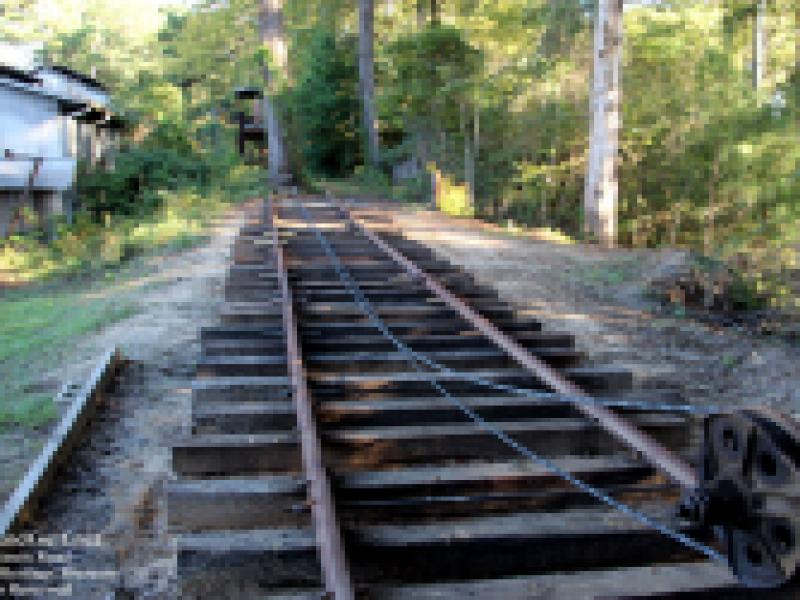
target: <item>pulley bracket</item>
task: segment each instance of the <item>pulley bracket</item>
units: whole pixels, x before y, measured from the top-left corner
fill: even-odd
[[[800,560],[800,424],[790,418],[765,409],[756,409],[708,416],[705,420],[699,470],[699,488],[685,497],[682,503],[682,515],[700,525],[711,529],[726,550],[731,568],[740,581],[749,587],[772,588],[780,586],[796,578]]]

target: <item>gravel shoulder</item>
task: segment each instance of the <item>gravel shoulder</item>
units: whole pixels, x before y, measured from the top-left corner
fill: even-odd
[[[638,386],[680,389],[687,402],[734,406],[761,404],[791,412],[800,412],[800,346],[775,338],[755,335],[734,328],[713,326],[666,312],[646,294],[650,278],[683,259],[684,253],[672,250],[607,250],[564,240],[545,232],[508,230],[476,220],[450,217],[430,211],[392,205],[383,207],[406,236],[424,242],[442,256],[472,272],[480,282],[494,287],[504,299],[543,322],[545,329],[567,331],[575,335],[577,345],[593,363],[631,368]]]

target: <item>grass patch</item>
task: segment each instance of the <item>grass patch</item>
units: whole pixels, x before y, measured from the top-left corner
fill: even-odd
[[[108,298],[91,298],[85,288],[71,291],[55,291],[50,285],[34,290],[22,290],[9,293],[0,303],[0,427],[23,425],[34,427],[45,424],[56,416],[52,395],[39,389],[42,372],[52,367],[75,340],[81,336],[98,330],[110,323],[126,318],[136,311],[131,304]]]
[[[69,228],[62,228],[56,241],[49,244],[33,235],[15,237],[0,245],[0,288],[6,288],[0,299],[0,428],[21,425],[34,427],[45,424],[56,416],[51,391],[53,384],[42,383],[42,374],[53,368],[77,339],[134,314],[135,308],[123,295],[124,286],[115,290],[115,285],[128,276],[124,267],[135,257],[153,256],[194,246],[207,239],[208,226],[235,202],[255,196],[259,183],[252,170],[243,170],[224,190],[220,188],[202,195],[191,189],[157,192],[162,196],[159,210],[145,218],[107,218],[103,224],[81,221]]]

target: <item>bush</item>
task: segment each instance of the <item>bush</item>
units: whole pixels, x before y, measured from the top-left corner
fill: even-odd
[[[71,227],[60,227],[58,238],[48,245],[34,235],[14,236],[0,245],[0,282],[17,283],[35,280],[57,275],[69,275],[83,270],[100,269],[117,266],[135,256],[164,248],[185,248],[204,239],[206,224],[228,206],[221,191],[200,194],[192,190],[170,191],[163,190],[156,193],[158,209],[146,219],[114,216],[101,225],[84,215]]]

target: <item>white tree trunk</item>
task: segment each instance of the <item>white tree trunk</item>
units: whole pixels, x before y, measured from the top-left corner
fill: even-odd
[[[753,87],[756,91],[760,88],[764,78],[765,70],[766,39],[765,28],[765,24],[767,8],[766,0],[754,0],[757,4],[753,25],[753,35],[752,66]]]
[[[275,106],[275,98],[281,86],[287,77],[287,51],[283,28],[283,0],[261,0],[261,7],[259,23],[261,40],[269,52],[269,64],[264,68],[265,91],[262,103],[263,119],[267,129],[268,154],[270,179],[274,184],[281,183],[287,173],[287,164],[282,123]]]
[[[360,26],[359,45],[359,76],[362,100],[362,121],[367,153],[366,162],[376,168],[379,160],[379,141],[374,96],[374,0],[359,0],[359,22]]]
[[[591,121],[590,130],[590,145],[584,194],[584,230],[587,234],[597,238],[604,246],[614,246],[617,235],[618,163],[619,134],[621,126],[621,68],[623,25],[622,18],[622,0],[598,0],[595,23],[593,73],[590,106]]]

